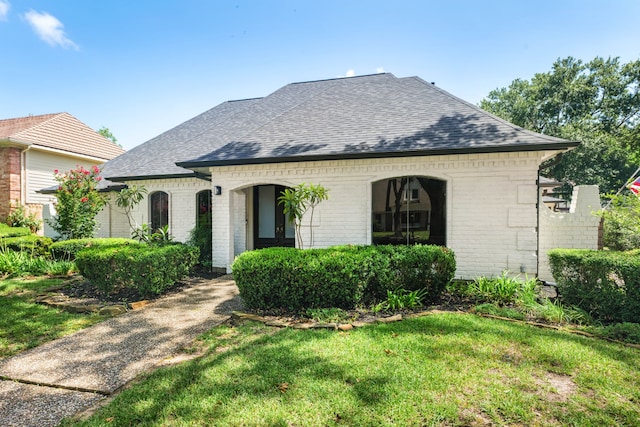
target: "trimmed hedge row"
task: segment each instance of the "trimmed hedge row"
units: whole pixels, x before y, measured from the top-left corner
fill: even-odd
[[[166,288],[187,275],[198,260],[199,248],[180,244],[162,246],[150,245],[130,245],[119,247],[98,247],[87,249],[77,252],[75,261],[80,273],[102,292],[106,294],[116,293],[125,289],[135,289],[140,295],[148,297],[161,294]]]
[[[237,257],[232,267],[234,277],[243,299],[248,308],[261,309],[285,309],[291,311],[298,311],[309,308],[335,307],[349,309],[360,303],[370,303],[386,298],[386,291],[396,289],[416,290],[427,289],[426,300],[436,300],[455,274],[455,258],[453,252],[446,248],[428,245],[411,246],[342,246],[323,249],[300,250],[293,248],[271,248],[246,252]]]
[[[30,235],[31,233],[30,229],[25,227],[12,227],[0,222],[0,238],[26,236]]]
[[[18,252],[23,251],[28,252],[35,256],[46,256],[49,252],[51,246],[53,242],[51,238],[35,235],[25,235],[27,236],[8,237],[0,238],[0,249],[6,249]]]
[[[87,238],[83,239],[74,239],[64,240],[53,243],[50,247],[52,257],[57,260],[71,260],[75,259],[78,252],[85,249],[94,248],[102,248],[121,247],[129,245],[138,246],[142,244],[138,241],[133,239],[123,238]]]
[[[559,291],[565,303],[576,306],[590,313],[593,317],[605,322],[638,322],[640,318],[640,256],[635,252],[600,251],[568,249],[556,249],[549,252],[549,257],[553,276],[557,283]]]

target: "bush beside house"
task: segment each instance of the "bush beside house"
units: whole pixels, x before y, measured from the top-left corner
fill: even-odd
[[[271,248],[242,253],[235,261],[232,268],[240,294],[248,308],[259,309],[283,309],[295,312],[311,308],[335,307],[349,309],[360,303],[370,303],[384,298],[387,290],[409,290],[426,289],[425,301],[437,299],[455,274],[455,258],[453,252],[446,248],[437,246],[417,245],[412,247],[400,246],[341,246],[324,249],[301,250],[292,248]]]
[[[86,238],[84,239],[72,239],[59,241],[52,244],[50,248],[51,254],[54,259],[61,260],[74,260],[78,252],[85,249],[94,248],[108,248],[128,246],[137,246],[142,244],[138,241],[133,239],[121,238]]]
[[[161,294],[166,288],[187,275],[198,260],[199,252],[198,248],[180,244],[171,244],[162,246],[150,245],[131,245],[116,247],[101,247],[83,250],[76,254],[76,263],[81,274],[102,292],[106,294],[114,293],[127,288],[134,289],[142,295],[148,297]]]
[[[640,318],[640,258],[637,251],[622,252],[567,249],[557,249],[549,252],[549,256],[552,272],[564,303],[577,306],[591,314],[595,318],[606,323],[625,322],[637,322]]]

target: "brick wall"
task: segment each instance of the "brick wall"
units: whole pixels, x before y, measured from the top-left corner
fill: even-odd
[[[199,191],[211,189],[209,182],[200,179],[192,178],[182,178],[180,179],[164,179],[137,181],[129,183],[139,186],[144,186],[149,192],[133,212],[134,219],[138,225],[150,222],[148,196],[157,191],[165,191],[169,196],[169,232],[178,241],[188,241],[190,231],[195,227],[196,217],[196,195]],[[115,203],[115,194],[110,194],[109,202],[98,215],[99,229],[96,235],[100,237],[122,237],[127,238],[131,237],[131,232],[126,215]]]
[[[0,221],[4,222],[7,216],[10,212],[11,206],[16,200],[21,201],[21,149],[10,147],[0,147]]]
[[[600,209],[599,191],[597,186],[576,186],[573,191],[570,212],[554,212],[541,202],[540,217],[540,248],[539,279],[549,281],[554,281],[550,270],[547,252],[554,248],[598,249],[598,242],[600,218],[593,213]]]
[[[314,247],[324,247],[340,244],[370,244],[372,240],[371,230],[372,184],[383,179],[413,175],[432,177],[446,182],[446,201],[447,245],[455,251],[458,264],[457,277],[472,278],[482,275],[498,275],[504,270],[535,275],[537,271],[537,213],[536,209],[537,195],[536,180],[541,153],[531,152],[359,160],[350,160],[222,167],[212,168],[212,184],[222,186],[222,195],[213,197],[214,266],[229,269],[235,255],[246,249],[252,249],[249,228],[251,211],[248,207],[251,187],[260,184],[274,184],[293,186],[303,182],[324,185],[329,191],[329,199],[318,206],[314,219]],[[309,228],[307,224],[302,230],[304,240],[308,241]],[[244,239],[237,235],[240,229],[245,231]]]

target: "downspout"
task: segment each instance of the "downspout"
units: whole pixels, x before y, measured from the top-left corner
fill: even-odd
[[[30,150],[31,146],[32,145],[28,145],[25,149],[21,150],[20,157],[21,166],[20,179],[20,203],[26,207],[27,184],[26,181],[27,174],[26,159],[26,152]]]

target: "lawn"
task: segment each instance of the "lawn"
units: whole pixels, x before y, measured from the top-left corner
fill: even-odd
[[[89,419],[81,422],[65,421],[64,426],[201,426],[471,426],[478,425],[539,426],[640,426],[640,355],[637,349],[577,335],[461,313],[441,313],[394,323],[363,327],[350,331],[277,329],[257,323],[217,327],[201,337],[188,352],[204,351],[203,355],[190,361],[151,373],[117,396]]]
[[[62,279],[54,279],[40,277],[29,279],[20,278],[0,280],[0,358],[4,358],[54,339],[70,334],[103,320],[105,316],[69,313],[35,303],[34,299],[37,294],[48,288],[62,283]]]

